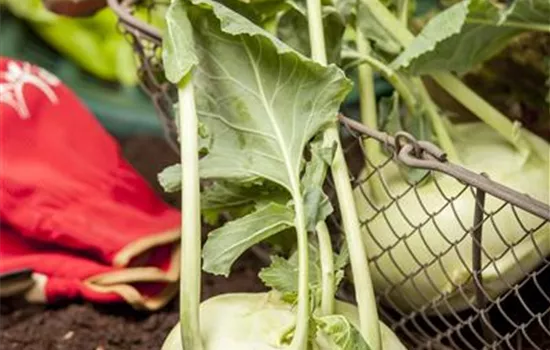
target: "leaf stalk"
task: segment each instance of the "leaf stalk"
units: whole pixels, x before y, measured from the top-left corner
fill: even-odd
[[[373,130],[378,130],[377,112],[376,108],[377,104],[374,85],[373,73],[371,65],[377,67],[385,77],[395,79],[389,71],[389,68],[382,63],[370,57],[371,48],[369,43],[363,36],[361,31],[357,31],[357,36],[356,43],[359,54],[369,65],[362,65],[358,66],[358,70],[360,101],[360,115],[362,123]],[[364,145],[366,156],[369,158],[365,165],[373,171],[385,161],[385,157],[381,149],[378,141],[366,139]],[[370,184],[374,197],[379,200],[385,199],[385,192],[379,176],[373,176]],[[397,84],[401,90],[405,85]],[[407,95],[407,97],[414,98],[414,97]]]
[[[546,24],[538,23],[525,23],[507,20],[502,23],[496,23],[492,20],[480,18],[467,18],[466,21],[467,23],[480,24],[498,27],[509,27],[522,29],[526,30],[546,32],[550,32],[550,25]]]
[[[431,98],[424,84],[420,78],[413,78],[413,82],[416,86],[420,97],[424,106],[425,112],[429,119],[441,147],[446,154],[448,159],[453,162],[459,163],[460,159],[457,151],[452,141],[448,131],[440,115],[437,107]]]
[[[335,283],[334,261],[331,241],[328,227],[324,221],[320,221],[316,226],[316,229],[319,245],[321,268],[321,276],[322,274],[321,283],[321,314],[322,316],[334,314]]]
[[[334,181],[347,242],[349,245],[350,259],[356,291],[360,323],[360,333],[373,350],[381,350],[381,340],[376,301],[361,230],[349,177],[349,173],[345,159],[336,123],[326,130],[324,136],[326,141],[337,146],[331,169],[332,176]],[[307,0],[307,10],[311,50],[313,59],[324,65],[327,62],[320,0]]]
[[[298,295],[297,316],[295,332],[289,348],[296,350],[303,350],[307,348],[307,343],[309,330],[308,326],[309,322],[309,280],[308,235],[306,227],[305,214],[303,199],[300,195],[293,195],[293,199],[295,212],[295,226],[297,234],[298,258],[298,266],[299,270],[298,279]],[[298,187],[293,189],[293,193],[300,193]]]
[[[179,83],[178,90],[180,129],[180,153],[182,168],[182,179],[181,202],[185,204],[185,210],[182,210],[181,237],[182,247],[181,262],[181,274],[186,278],[180,278],[180,329],[183,349],[191,349],[202,350],[200,327],[200,318],[201,268],[201,229],[200,206],[200,187],[198,167],[198,123],[195,105],[193,85],[191,81],[191,72]]]

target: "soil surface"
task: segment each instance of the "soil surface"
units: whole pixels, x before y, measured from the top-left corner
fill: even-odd
[[[0,310],[0,349],[54,350],[159,350],[169,331],[178,321],[178,303],[175,299],[163,309],[154,313],[138,312],[125,305],[94,305],[87,303],[76,303],[52,306],[29,305],[20,300],[13,300],[2,303]],[[229,280],[205,274],[203,278],[203,298],[230,292],[253,292],[262,291],[265,287],[256,279],[258,260],[252,255],[246,255],[239,261]]]

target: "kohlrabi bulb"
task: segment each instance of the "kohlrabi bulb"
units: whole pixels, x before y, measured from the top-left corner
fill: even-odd
[[[471,188],[461,192],[465,186],[448,175],[436,174],[437,184],[431,180],[393,201],[388,198],[374,199],[368,182],[354,192],[359,215],[362,221],[372,218],[363,229],[365,244],[369,258],[374,260],[369,266],[377,294],[389,295],[392,305],[404,312],[415,310],[438,300],[445,292],[447,302],[438,304],[438,310],[443,313],[465,309],[474,301],[475,291],[472,275],[472,239],[466,231],[472,227],[474,218],[475,198]],[[483,250],[482,259],[484,289],[493,297],[507,290],[509,284],[516,283],[539,264],[550,252],[550,225],[539,226],[545,221],[518,208],[515,213],[510,205],[501,208],[503,202],[487,194],[485,206],[485,213],[496,213],[484,223],[482,235]],[[453,126],[453,141],[460,155],[463,166],[477,173],[484,172],[493,180],[545,203],[549,203],[549,161],[550,149],[547,143],[526,131],[522,131],[533,146],[533,156],[527,160],[488,126],[482,122]],[[390,191],[396,196],[402,194],[409,186],[403,179],[394,163],[384,167],[382,173]],[[384,213],[376,215],[370,203],[385,208]],[[536,229],[528,238],[525,229]],[[450,205],[448,198],[458,196]],[[523,227],[518,222],[516,215],[520,217]]]
[[[272,350],[289,348],[282,341],[284,337],[293,326],[296,318],[292,305],[281,300],[279,294],[271,292],[269,293],[249,293],[227,294],[214,297],[202,303],[200,312],[200,321],[203,350]],[[384,324],[380,322],[383,350],[406,350],[395,334]],[[335,313],[345,316],[356,329],[359,322],[356,306],[336,300],[335,307]],[[165,341],[162,350],[182,350],[179,322],[172,330]],[[329,343],[318,334],[315,344],[319,350],[336,350],[322,345]]]

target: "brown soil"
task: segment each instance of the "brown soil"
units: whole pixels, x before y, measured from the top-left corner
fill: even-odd
[[[162,310],[151,314],[136,311],[125,305],[94,305],[87,303],[77,303],[53,306],[29,305],[17,299],[2,303],[0,310],[0,349],[51,350],[156,350],[160,348],[165,337],[178,320],[178,301],[174,300]],[[253,255],[245,255],[238,263],[230,279],[226,279],[205,274],[203,280],[203,298],[230,292],[253,292],[262,291],[264,287],[256,277],[258,262]]]
[[[158,350],[170,329],[178,322],[178,301],[174,300],[162,310],[154,313],[138,312],[125,305],[94,305],[82,302],[50,306],[30,305],[20,300],[4,300],[0,306],[0,349],[55,350]],[[177,161],[177,156],[160,140],[148,137],[136,137],[122,142],[124,154],[142,175],[161,193],[161,189],[156,180],[156,174],[166,166]],[[229,279],[204,274],[202,294],[203,299],[219,294],[231,292],[257,292],[265,289],[257,277],[257,271],[262,265],[253,254],[245,254],[237,263]],[[162,194],[166,201],[174,204],[178,203],[177,196]]]

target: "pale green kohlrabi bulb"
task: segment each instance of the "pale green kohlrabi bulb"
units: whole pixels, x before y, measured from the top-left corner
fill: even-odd
[[[200,311],[200,325],[204,350],[265,350],[284,349],[289,346],[281,344],[282,337],[293,326],[296,316],[292,306],[282,301],[277,293],[272,292],[268,293],[248,293],[226,294],[214,297],[202,303]],[[384,324],[380,322],[383,350],[406,350],[395,334]],[[353,326],[358,327],[358,314],[355,306],[336,300],[335,313],[343,315],[351,322]],[[165,341],[162,350],[182,350],[179,322],[172,330]],[[320,339],[316,344],[318,350],[333,350],[320,345],[326,342]]]
[[[364,221],[374,217],[363,227],[365,242],[376,292],[380,295],[387,295],[390,304],[404,312],[416,310],[433,302],[440,313],[450,312],[450,307],[455,310],[466,309],[474,300],[475,292],[472,275],[472,238],[466,231],[472,227],[475,202],[472,190],[467,188],[451,205],[441,194],[440,190],[448,197],[457,196],[465,186],[447,175],[435,175],[440,188],[431,180],[417,189],[417,193],[412,190],[391,204],[389,198],[374,199],[368,182],[354,192],[360,219]],[[483,122],[453,126],[453,141],[460,155],[464,167],[478,173],[485,172],[491,179],[545,203],[549,203],[549,163],[550,147],[545,141],[526,131],[525,135],[533,145],[536,156],[527,160]],[[537,266],[550,252],[550,225],[542,219],[518,209],[517,214],[526,229],[538,229],[530,235],[521,227],[511,206],[507,204],[483,225],[482,239],[483,245],[482,260],[484,288],[494,297],[506,291],[509,284],[516,283]],[[408,186],[395,165],[391,164],[382,171],[388,187],[394,195],[402,194]],[[503,202],[487,194],[485,211],[489,213],[498,211]],[[374,216],[375,212],[363,193],[378,207],[388,206],[381,215]],[[445,292],[448,303],[436,303]],[[435,214],[431,219],[427,213]],[[420,226],[416,231],[412,226]]]

